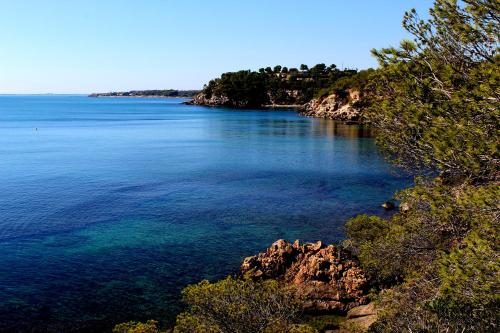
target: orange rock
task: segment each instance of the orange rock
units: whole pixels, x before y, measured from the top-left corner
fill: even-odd
[[[349,309],[367,303],[366,291],[368,287],[368,281],[358,263],[347,250],[331,245],[326,246],[321,242],[301,244],[298,240],[292,244],[283,240],[278,240],[265,252],[253,257],[245,258],[241,266],[242,273],[255,279],[278,279],[298,287],[306,298],[305,311],[314,312],[333,312],[346,313]]]

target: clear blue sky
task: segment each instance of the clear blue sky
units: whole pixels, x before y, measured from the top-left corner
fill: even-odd
[[[197,89],[210,79],[224,72],[241,69],[252,69],[279,64],[294,68],[302,63],[311,64],[322,63],[361,69],[378,65],[369,53],[370,49],[394,45],[407,36],[400,25],[404,11],[416,7],[424,17],[432,0],[182,0],[0,0],[0,93],[82,93],[140,89],[158,89],[162,88]]]

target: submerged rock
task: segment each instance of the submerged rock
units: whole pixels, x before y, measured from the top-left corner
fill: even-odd
[[[387,201],[385,202],[381,205],[384,209],[389,210],[393,210],[395,207],[395,203],[391,201]]]
[[[297,287],[305,298],[304,310],[313,313],[331,312],[346,313],[349,309],[369,302],[366,293],[368,281],[360,267],[358,261],[354,259],[348,251],[333,245],[326,245],[321,242],[300,244],[298,240],[292,244],[283,240],[278,240],[264,252],[252,257],[245,258],[241,266],[241,271],[244,275],[254,279],[278,279]]]

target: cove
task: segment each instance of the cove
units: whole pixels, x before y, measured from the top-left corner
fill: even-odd
[[[181,99],[89,98],[82,96],[0,96],[0,331],[68,331],[89,332],[105,330],[122,321],[156,319],[171,323],[180,308],[180,289],[203,278],[216,279],[236,271],[242,259],[264,249],[277,239],[336,242],[344,238],[343,225],[347,219],[360,213],[385,215],[380,205],[397,191],[410,185],[410,178],[395,173],[379,154],[369,130],[358,125],[347,125],[327,120],[300,117],[295,111],[237,110],[183,105]]]

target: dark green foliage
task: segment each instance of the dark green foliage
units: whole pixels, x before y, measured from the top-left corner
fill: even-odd
[[[500,2],[493,0],[436,0],[429,21],[420,21],[415,11],[408,12],[404,19],[404,27],[415,36],[414,41],[402,41],[400,49],[390,48],[374,52],[383,67],[371,75],[365,90],[371,103],[364,116],[377,128],[377,142],[391,160],[424,177],[417,178],[415,187],[397,194],[403,209],[387,221],[374,217],[360,216],[348,222],[347,229],[350,241],[346,243],[355,249],[363,266],[379,287],[393,286],[380,293],[380,318],[370,329],[377,332],[497,332],[500,324],[499,311],[500,271],[498,222],[500,189],[498,185],[499,63],[498,49]],[[441,173],[436,179],[431,179],[430,174]]]
[[[205,86],[203,92],[209,99],[212,95],[221,96],[225,96],[236,104],[232,106],[249,107],[259,107],[268,103],[269,99],[266,92],[266,82],[268,75],[261,72],[243,71],[222,74],[221,78],[210,81],[208,85]]]
[[[479,182],[498,178],[498,140],[500,116],[499,105],[500,58],[497,52],[499,44],[500,6],[498,0],[468,0],[463,2],[465,7],[458,6],[459,2],[450,0],[437,0],[431,12],[431,20],[420,21],[415,11],[405,14],[404,27],[415,36],[414,41],[403,41],[399,49],[391,48],[373,51],[382,66],[369,87],[374,93],[373,106],[366,114],[367,118],[378,130],[378,141],[394,162],[413,170],[439,169],[452,181],[469,178]]]
[[[499,257],[500,251],[500,240],[496,227],[486,220],[482,223],[480,228],[473,231],[463,240],[460,247],[455,248],[452,252],[443,256],[439,262],[441,283],[437,298],[429,304],[431,309],[448,322],[453,323],[456,328],[465,327],[479,331],[494,331],[498,328],[500,311],[500,261]]]

